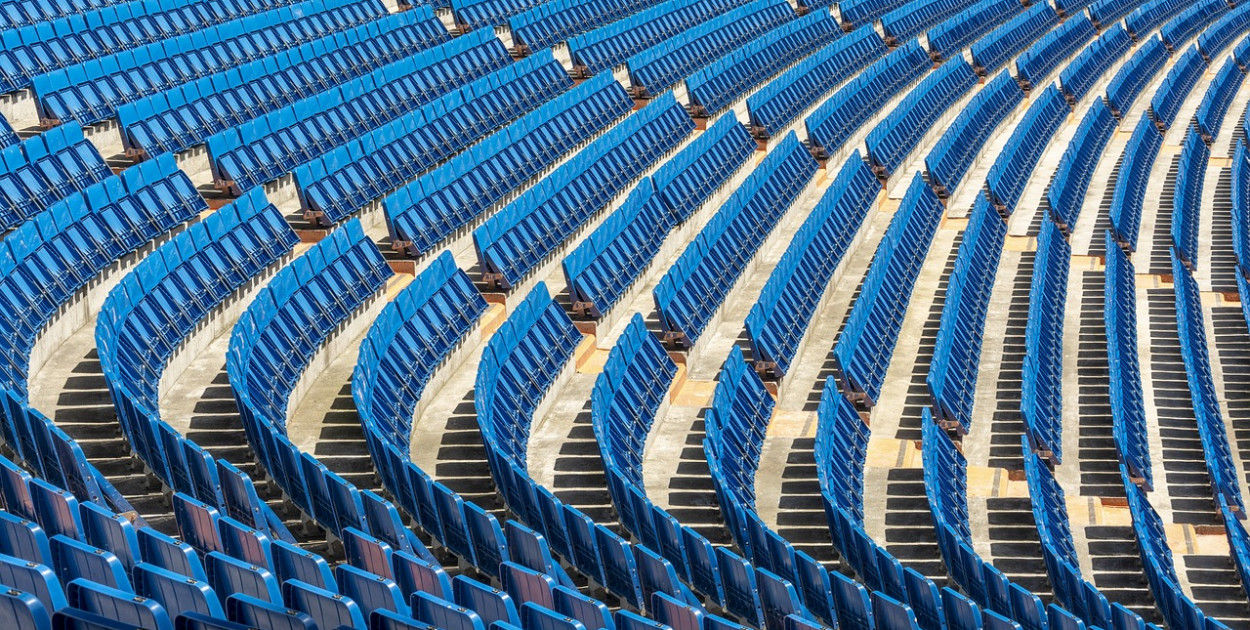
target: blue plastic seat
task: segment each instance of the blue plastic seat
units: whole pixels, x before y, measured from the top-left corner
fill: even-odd
[[[225,614],[217,595],[207,583],[186,577],[154,565],[139,563],[134,569],[134,583],[136,594],[156,601],[164,608],[167,614],[174,618],[187,613],[196,613],[215,618],[224,618]]]

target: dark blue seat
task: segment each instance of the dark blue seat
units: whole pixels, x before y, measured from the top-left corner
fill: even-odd
[[[266,568],[244,562],[215,551],[205,556],[205,566],[208,576],[208,581],[215,592],[226,594],[241,594],[264,602],[279,603],[283,601],[280,583]]]
[[[476,612],[424,592],[416,592],[412,596],[410,605],[414,618],[444,630],[486,630],[486,626]]]
[[[173,625],[168,615],[158,602],[142,597],[135,596],[133,592],[115,589],[97,584],[81,579],[76,579],[66,584],[66,595],[70,606],[79,610],[100,615],[129,627],[151,628],[153,630],[172,630]]]
[[[838,621],[838,627],[850,630],[877,630],[874,621],[872,604],[869,592],[860,584],[854,580],[836,572],[831,572],[830,575]]]
[[[286,605],[309,615],[319,628],[338,628],[343,627],[366,630],[366,625],[364,613],[355,601],[341,596],[336,593],[294,580],[282,584],[283,601]]]
[[[611,612],[603,602],[584,595],[575,589],[564,586],[557,586],[553,591],[555,602],[555,610],[571,618],[578,620],[588,630],[615,630],[615,625],[612,618]]]
[[[33,562],[42,562],[52,557],[47,536],[39,525],[33,522],[6,512],[0,512],[0,553]]]
[[[524,622],[522,626],[528,630],[586,630],[585,626],[578,620],[568,617],[548,608],[532,602],[527,602],[521,606],[521,614]]]
[[[11,589],[0,590],[0,615],[9,621],[16,628],[22,630],[52,630],[51,612],[44,603],[31,594]]]
[[[552,577],[529,569],[511,562],[504,562],[500,568],[502,588],[511,596],[514,601],[525,603],[532,602],[546,608],[554,608],[554,596],[552,591],[557,584]]]
[[[442,599],[449,600],[453,598],[453,588],[451,580],[441,566],[431,564],[406,552],[397,552],[392,554],[393,574],[396,582],[405,596],[410,599],[413,593],[420,592],[430,593]]]
[[[258,627],[276,630],[318,630],[316,623],[307,613],[292,609],[280,604],[261,600],[247,595],[237,593],[229,596],[225,603],[228,617],[231,621],[250,627]]]
[[[337,566],[335,570],[338,587],[337,592],[354,601],[365,619],[369,619],[373,611],[384,610],[409,615],[408,600],[393,580],[347,564]]]
[[[126,568],[115,555],[62,535],[57,535],[50,538],[53,566],[62,583],[68,583],[79,578],[118,590],[129,592],[133,592]]]
[[[186,613],[196,613],[215,618],[225,618],[225,613],[217,595],[208,584],[147,563],[140,563],[134,569],[134,585],[136,594],[156,601],[164,608],[167,614],[174,618]]]
[[[462,575],[456,577],[452,583],[456,603],[465,608],[475,611],[488,628],[497,622],[501,622],[519,626],[521,621],[517,607],[512,597],[506,592]]]

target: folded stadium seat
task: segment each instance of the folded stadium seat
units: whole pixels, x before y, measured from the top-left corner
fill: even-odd
[[[67,598],[71,607],[84,612],[96,614],[130,627],[150,628],[154,630],[173,630],[173,624],[163,608],[156,601],[142,597],[135,596],[132,592],[120,590],[97,584],[84,579],[75,579],[66,585]]]
[[[55,535],[50,540],[53,566],[62,582],[67,583],[79,578],[118,590],[134,593],[129,577],[120,561],[112,554],[63,535]]]
[[[280,584],[274,575],[265,568],[246,563],[221,553],[215,551],[205,555],[205,565],[210,584],[215,592],[232,596],[240,594],[274,604],[280,604],[283,600]]]
[[[137,530],[141,555],[144,561],[164,569],[201,581],[207,581],[207,574],[198,554],[191,546],[148,527]]]
[[[507,592],[464,576],[457,576],[452,582],[455,603],[467,609],[475,611],[481,618],[484,625],[491,627],[496,623],[505,623],[517,626],[521,626],[521,620],[515,601]]]
[[[32,562],[42,562],[51,557],[48,537],[38,524],[7,512],[0,512],[0,553]]]
[[[473,611],[459,606],[430,594],[422,592],[417,592],[412,595],[411,606],[415,618],[443,630],[487,630],[481,618]]]
[[[766,138],[776,134],[822,96],[888,52],[880,36],[872,29],[858,29],[837,39],[797,62],[790,68],[749,95],[746,99],[752,135],[761,138]]]
[[[32,594],[11,589],[0,590],[0,613],[13,624],[15,628],[34,630],[52,630],[51,613],[44,604]]]
[[[171,617],[175,618],[188,613],[196,613],[211,617],[224,618],[225,614],[220,602],[219,597],[207,583],[152,565],[141,563],[135,568],[134,583],[136,594],[153,600],[159,603]]]
[[[319,628],[352,628],[356,630],[366,630],[365,618],[359,606],[351,599],[342,597],[336,593],[294,580],[282,584],[283,600],[288,607],[308,614]]]

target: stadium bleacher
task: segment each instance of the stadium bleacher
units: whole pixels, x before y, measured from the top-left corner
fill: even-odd
[[[1250,162],[1245,76],[1250,69],[1250,4],[1239,0],[625,0],[211,0],[1,1],[0,21],[0,620],[19,630],[1067,630],[1250,629],[1250,537],[1244,523],[1250,452],[1244,437],[1250,320]]]

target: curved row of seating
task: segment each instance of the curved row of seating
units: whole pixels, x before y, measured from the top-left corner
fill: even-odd
[[[747,97],[747,105],[751,129],[754,135],[765,138],[777,134],[808,108],[819,101],[832,90],[869,64],[887,54],[888,50],[880,36],[873,29],[859,29],[837,39],[800,61]]]
[[[1198,286],[1192,275],[1174,249],[1172,255],[1173,281],[1176,301],[1177,329],[1197,426],[1214,495],[1235,509],[1244,510],[1244,504],[1236,467],[1211,370],[1208,344]]]
[[[980,559],[957,531],[966,475],[959,452],[937,427],[926,410],[922,414],[924,472],[931,513],[952,579],[964,592],[949,586],[941,589],[914,568],[902,566],[898,559],[863,531],[863,477],[869,429],[849,399],[838,392],[835,379],[826,381],[818,410],[817,442],[815,448],[818,475],[831,535],[842,558],[874,592],[872,608],[858,605],[855,590],[861,590],[865,604],[869,600],[863,588],[836,573],[831,574],[840,627],[863,628],[881,627],[898,628],[947,628],[961,630],[1021,628],[1017,620],[1027,620],[1030,628],[1064,627],[1074,617],[1054,606],[1046,611],[1039,598],[1011,583],[992,565]],[[904,605],[910,621],[897,626],[879,618],[875,603],[880,597]],[[1027,614],[1013,614],[1013,602],[1016,607]],[[946,450],[934,441],[945,440]]]
[[[33,77],[110,55],[119,50],[130,49],[228,22],[256,13],[292,4],[290,0],[267,2],[244,0],[207,4],[176,0],[159,4],[129,2],[82,12],[62,15],[41,24],[13,25],[14,29],[0,32],[6,45],[0,56],[0,94],[29,87]],[[52,6],[68,8],[73,5],[61,3],[45,3]],[[8,8],[16,3],[6,3]]]
[[[347,218],[353,212],[437,165],[493,132],[510,124],[534,109],[566,92],[573,84],[550,52],[526,58],[477,79],[404,116],[365,133],[357,139],[329,151],[294,170],[294,182],[303,200],[304,214],[322,225],[332,225]]]
[[[1218,136],[1228,110],[1234,97],[1244,81],[1245,75],[1236,58],[1230,58],[1219,69],[1199,105],[1194,117],[1194,122],[1204,141],[1210,144]]]
[[[850,26],[854,30],[858,30],[858,26],[872,23],[888,13],[905,5],[910,0],[842,0],[837,3],[844,25]],[[816,1],[811,8],[818,8],[822,4]]]
[[[364,76],[283,109],[271,112],[242,125],[215,134],[205,140],[215,186],[239,193],[275,180],[317,157],[353,141],[396,120],[414,120],[413,111],[463,85],[507,67],[510,59],[501,41],[487,33],[462,37],[437,47],[417,52],[414,56],[387,65]],[[545,93],[543,86],[557,86],[561,76],[541,67],[521,67],[534,74],[533,85],[519,88],[517,98],[523,99],[526,91]]]
[[[950,107],[976,85],[979,79],[973,69],[961,56],[950,60],[924,78],[887,116],[870,131],[866,139],[867,157],[875,173],[882,178],[887,178],[902,166],[907,157],[919,143],[927,132]]]
[[[1046,461],[1030,448],[1027,438],[1024,443],[1024,468],[1034,520],[1039,536],[1048,574],[1057,600],[1092,627],[1113,627],[1112,609],[1107,600],[1092,583],[1083,578],[1068,515],[1065,492]]]
[[[258,55],[277,53],[309,41],[349,29],[381,16],[385,10],[379,2],[350,2],[346,0],[312,0],[303,3],[290,5],[157,42],[33,77],[32,84],[41,125],[50,126],[73,120],[90,125],[116,117],[119,106],[244,63]]]
[[[651,427],[662,408],[677,367],[654,335],[648,331],[641,315],[635,314],[611,351],[603,371],[596,380],[591,400],[592,421],[608,481],[608,490],[620,523],[634,538],[666,559],[682,579],[714,606],[727,607],[728,595],[733,595],[734,608],[749,611],[744,619],[758,621],[759,594],[752,595],[754,575],[743,560],[726,547],[715,547],[696,529],[682,524],[665,510],[648,499],[642,476],[642,454]],[[664,600],[670,596],[661,593],[653,596],[658,604],[656,612],[670,608]]]
[[[1026,350],[1022,373],[1021,410],[1031,447],[1047,459],[1061,464],[1063,458],[1062,433],[1063,327],[1071,252],[1071,247],[1055,223],[1044,221],[1037,239],[1037,248],[1033,263],[1026,337]]]
[[[375,298],[392,273],[374,244],[365,237],[358,221],[350,221],[276,273],[258,293],[233,327],[226,357],[226,370],[249,444],[268,473],[295,505],[340,539],[347,527],[361,528],[362,510],[353,508],[360,495],[353,486],[294,445],[286,436],[290,399],[295,393],[305,370],[320,349],[352,314]]]
[[[1139,7],[1146,0],[1095,0],[1088,8],[1089,16],[1096,26],[1101,29],[1119,20]]]
[[[852,392],[868,406],[875,405],[879,397],[912,291],[945,208],[918,172],[913,179],[876,252],[860,292],[835,343],[832,355],[840,372],[840,379],[845,391]]]
[[[1202,59],[1200,52],[1196,46],[1191,46],[1183,53],[1169,72],[1164,82],[1156,91],[1151,101],[1149,110],[1154,121],[1166,129],[1172,125],[1185,99],[1196,83],[1198,78],[1207,68],[1206,62]]]
[[[642,52],[710,19],[747,4],[748,0],[715,0],[708,2],[693,0],[669,0],[663,3],[570,39],[567,45],[575,75],[586,77],[611,69],[635,55]]]
[[[1067,59],[1098,36],[1097,30],[1090,18],[1083,12],[1066,19],[1049,33],[1043,36],[1032,46],[1019,55],[1015,62],[1015,75],[1025,89],[1041,85],[1046,78]]]
[[[1230,191],[1231,238],[1233,250],[1237,260],[1239,276],[1250,277],[1250,155],[1247,151],[1244,140],[1239,140],[1233,155],[1230,175],[1231,193]]]
[[[1066,148],[1047,194],[1052,219],[1065,234],[1071,234],[1083,207],[1088,189],[1099,161],[1116,128],[1116,120],[1103,99],[1097,99],[1086,113],[1079,124],[1075,135]]]
[[[0,229],[8,229],[44,211],[73,193],[80,193],[112,176],[112,171],[98,151],[84,136],[81,126],[76,123],[70,123],[19,142],[14,134],[14,143],[0,151],[0,203]]]
[[[1170,233],[1173,246],[1182,263],[1192,270],[1198,267],[1201,200],[1204,180],[1210,155],[1210,150],[1194,126],[1190,126],[1186,135],[1178,164],[1177,174],[1173,187],[1171,225]]]
[[[796,16],[785,1],[778,0],[754,0],[666,39],[626,59],[631,87],[635,96],[646,97],[657,95],[674,86],[690,74],[724,55],[732,53],[751,41],[792,20]]]
[[[572,0],[557,0],[539,4],[508,19],[508,26],[515,47],[524,55],[551,47],[589,30],[627,18],[640,11],[659,4],[658,0],[635,0],[624,2],[576,2]]]
[[[967,593],[967,598],[955,599],[956,591],[948,587],[943,592],[948,627],[1022,628],[1063,630],[1100,627],[1087,624],[1089,618],[1076,615],[1056,603],[1045,605],[1040,598],[1019,584],[1011,581],[991,563],[983,559],[974,549],[969,525],[966,499],[967,481],[967,461],[956,445],[932,419],[926,407],[922,413],[922,453],[927,496],[931,515],[938,532],[939,547],[953,582]],[[1139,615],[1117,605],[1109,609],[1117,623],[1106,623],[1103,627],[1133,630],[1146,628]],[[973,617],[973,623],[951,620],[952,604],[957,603],[966,611],[962,617]],[[975,624],[977,617],[983,617],[983,624]],[[1099,599],[1105,609],[1107,600]],[[933,623],[926,627],[941,627]],[[1092,594],[1101,597],[1095,589]]]
[[[1034,101],[1012,132],[1005,146],[996,158],[987,175],[985,183],[989,199],[997,209],[1005,215],[1010,215],[1016,210],[1031,175],[1053,135],[1071,112],[1060,91],[1052,84],[1035,97]]]
[[[203,143],[208,137],[231,127],[239,126],[269,112],[289,106],[420,51],[448,41],[451,37],[427,6],[413,11],[382,17],[324,38],[316,39],[272,56],[259,59],[120,106],[117,111],[122,144],[128,156],[139,158],[183,151]]]
[[[527,470],[529,430],[536,414],[567,368],[581,336],[564,311],[548,294],[545,283],[538,283],[491,338],[483,354],[476,381],[474,403],[491,473],[497,488],[511,511],[545,537],[557,549],[565,546],[563,556],[595,585],[600,585],[634,610],[644,610],[654,615],[658,609],[666,608],[662,594],[672,603],[692,608],[712,629],[735,625],[713,615],[704,615],[700,601],[679,578],[671,562],[644,545],[631,544],[603,524],[595,523],[579,510],[563,503],[531,478]]]
[[[506,25],[510,17],[543,5],[543,0],[449,0],[449,5],[457,27],[461,33],[477,29],[484,29]]]
[[[999,25],[1010,22],[1026,9],[1025,5],[1018,0],[982,0],[977,3],[962,10],[956,15],[930,29],[926,34],[930,55],[936,59],[950,59],[961,50],[988,33]]]
[[[870,210],[882,192],[879,182],[857,151],[846,162],[793,237],[745,319],[744,328],[751,346],[754,366],[757,371],[766,372],[779,379],[784,377],[797,353],[813,316],[824,297],[829,282]]]
[[[1115,242],[1111,232],[1107,230],[1104,241],[1106,257],[1104,288],[1104,319],[1110,380],[1110,399],[1113,424],[1113,437],[1119,457],[1131,481],[1141,484],[1147,490],[1152,490],[1154,486],[1145,407],[1142,392],[1142,380],[1137,348],[1137,327],[1134,265],[1126,253]]]
[[[1213,63],[1217,56],[1223,52],[1238,37],[1250,27],[1250,5],[1242,5],[1228,12],[1198,33],[1197,45],[1208,63]]]
[[[710,116],[721,112],[737,99],[797,61],[808,57],[810,53],[837,40],[843,33],[831,13],[818,12],[783,23],[767,32],[728,53],[689,76],[685,81],[691,104],[697,114]]]
[[[28,25],[51,21],[59,18],[75,15],[100,11],[118,4],[117,0],[95,0],[74,5],[66,5],[44,0],[27,0],[12,2],[5,4],[0,19],[0,30],[16,29]]]
[[[880,17],[880,23],[887,43],[899,43],[909,40],[958,13],[968,10],[976,4],[975,0],[942,0],[919,2],[914,0]]]
[[[1054,8],[1049,3],[1038,3],[1004,23],[995,27],[985,36],[972,43],[970,50],[974,67],[983,76],[991,74],[1007,64],[1027,49],[1032,49],[1032,45],[1056,28],[1060,19]]]
[[[532,272],[623,189],[663,156],[677,147],[694,128],[693,120],[670,94],[654,101],[616,125],[542,180],[489,218],[473,232],[473,242],[485,281],[506,288],[514,287]]]
[[[1019,85],[1005,70],[984,86],[959,113],[925,158],[925,167],[929,183],[941,198],[947,198],[960,183],[988,138],[1024,98],[1024,94]]]
[[[754,151],[755,145],[742,125],[733,116],[725,116],[664,164],[652,177],[643,179],[620,207],[562,260],[562,267],[569,289],[573,311],[595,319],[601,319],[640,278],[673,228],[684,222],[716,191],[724,186]]]
[[[1121,465],[1120,469],[1139,553],[1152,594],[1167,626],[1210,630],[1228,627],[1213,618],[1205,616],[1192,600],[1185,595],[1176,572],[1171,550],[1168,544],[1164,521],[1155,510],[1145,492],[1131,481],[1125,468]]]
[[[2,372],[5,387],[25,396],[32,349],[43,328],[76,293],[109,265],[204,211],[208,206],[185,174],[179,171],[171,158],[146,163],[87,188],[85,192],[72,194],[20,225],[0,243],[6,250],[0,292],[5,308],[0,324],[4,331]]]
[[[656,285],[653,294],[666,342],[685,348],[692,347],[702,335],[731,290],[779,221],[815,174],[817,165],[792,132],[770,152],[708,222]]]
[[[174,491],[227,513],[274,538],[293,540],[271,510],[257,498],[250,479],[224,460],[216,459],[194,443],[186,440],[162,417],[159,404],[161,375],[184,341],[198,330],[216,308],[259,274],[288,257],[298,240],[279,212],[257,191],[195,223],[144,259],[108,296],[98,317],[95,334],[102,369],[123,432],[135,452],[153,474]]]
[[[1140,226],[1147,183],[1156,158],[1163,141],[1162,135],[1147,115],[1143,114],[1135,128],[1126,147],[1115,185],[1110,215],[1113,233],[1117,242],[1131,252],[1135,250]]]
[[[965,434],[971,429],[973,404],[975,396],[986,315],[1007,231],[1007,224],[989,204],[984,195],[978,195],[960,245],[947,287],[941,318],[926,383],[933,401],[932,412],[944,427],[955,428]]]
[[[392,239],[392,247],[415,257],[431,252],[436,245],[479,217],[495,204],[503,201],[570,151],[596,135],[629,112],[633,103],[625,89],[608,75],[601,75],[585,81],[384,198],[382,202]]]
[[[546,489],[534,488],[543,497],[542,534],[510,519],[501,527],[496,518],[428,476],[410,460],[408,453],[413,414],[419,411],[421,397],[472,332],[486,304],[463,271],[457,268],[450,253],[443,253],[385,308],[366,336],[352,380],[353,392],[369,444],[384,484],[427,533],[481,571],[502,581],[503,590],[460,576],[450,583],[441,568],[413,559],[408,560],[429,576],[422,584],[428,611],[441,610],[439,619],[426,619],[416,605],[411,611],[418,620],[457,630],[479,630],[500,623],[537,630],[560,628],[647,628],[656,623],[623,609],[611,615],[606,606],[581,594],[568,580],[553,551],[573,561],[573,545],[589,545],[593,555],[595,530],[581,513],[562,505]],[[622,555],[609,558],[624,562]]]
[[[1064,67],[1059,76],[1059,85],[1065,97],[1071,102],[1081,101],[1097,81],[1117,61],[1129,51],[1132,44],[1130,36],[1119,22],[1100,35]]]
[[[901,46],[873,63],[840,88],[805,118],[804,124],[812,151],[819,159],[831,155],[866,121],[901,90],[915,82],[932,67],[930,59],[922,47],[914,40]]]
[[[1184,42],[1196,35],[1219,17],[1224,17],[1230,9],[1230,3],[1225,0],[1201,0],[1185,9],[1161,27],[1160,33],[1163,40],[1173,52]]]
[[[1125,64],[1121,66],[1108,85],[1106,92],[1108,106],[1117,119],[1122,119],[1127,116],[1132,104],[1159,70],[1167,63],[1169,52],[1159,37],[1154,36],[1141,45]]]
[[[1148,33],[1162,26],[1179,13],[1193,6],[1208,4],[1211,0],[1200,0],[1198,5],[1180,0],[1149,0],[1124,18],[1124,24],[1129,33],[1136,39],[1140,40]]]

